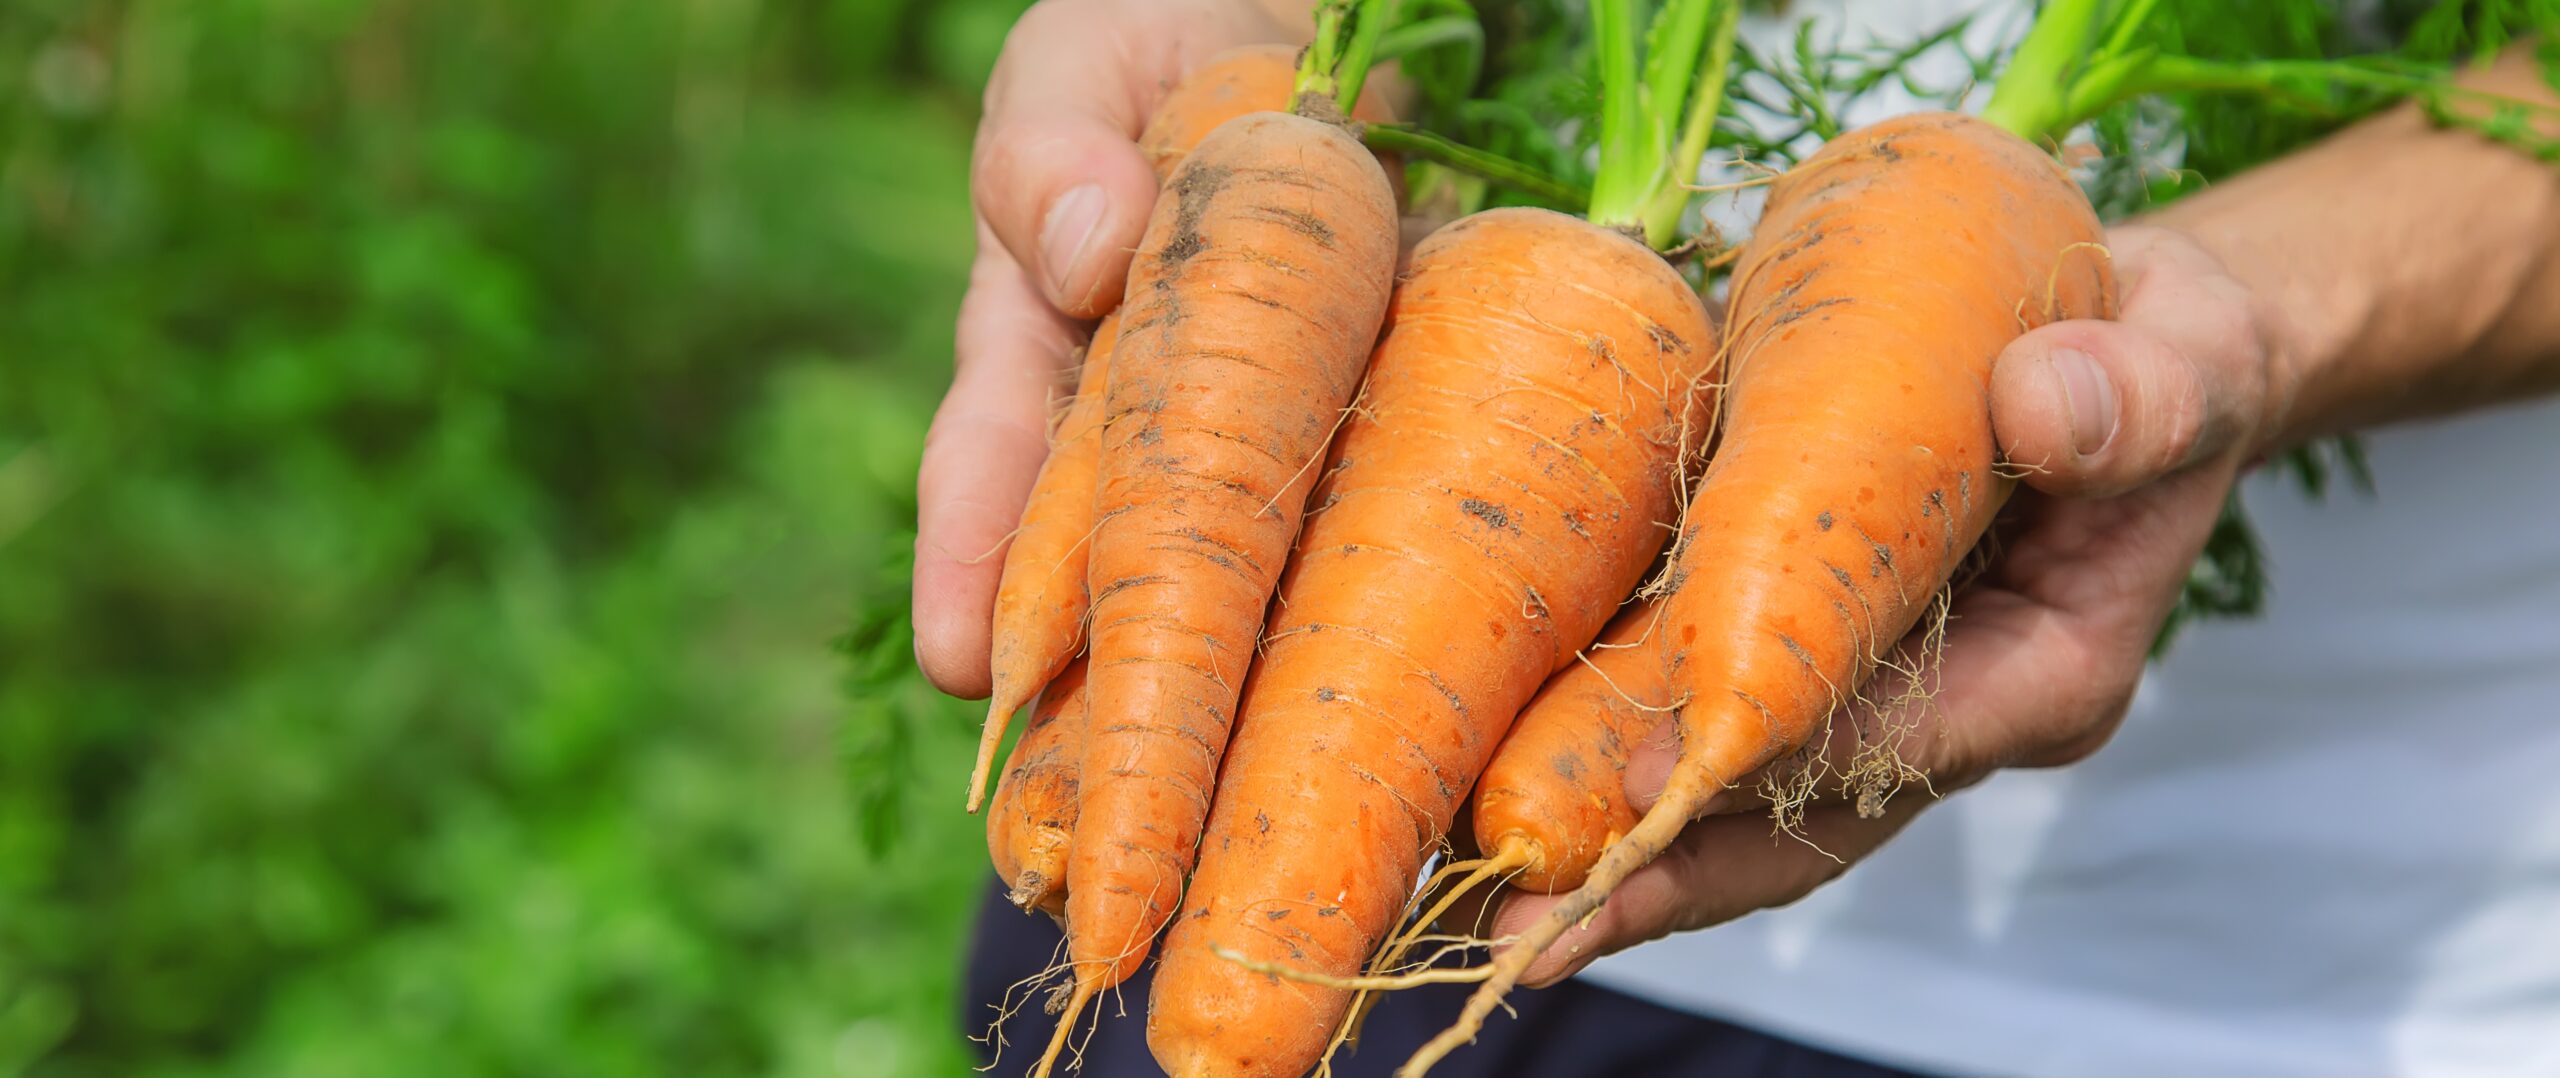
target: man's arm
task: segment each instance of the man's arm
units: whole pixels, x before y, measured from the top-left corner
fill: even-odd
[[[2270,334],[2275,392],[2261,435],[2269,449],[2393,420],[2454,412],[2560,389],[2560,170],[2471,131],[2437,126],[2412,105],[2351,128],[2337,137],[2174,204],[2155,219],[2194,238],[2254,292]],[[2543,103],[2559,102],[2524,48],[2463,83],[2491,93]]]

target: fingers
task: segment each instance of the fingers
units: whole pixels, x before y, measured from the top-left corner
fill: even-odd
[[[2126,228],[2111,235],[2124,301],[2119,321],[2069,321],[2042,327],[2012,342],[1996,363],[1991,387],[1994,423],[2005,457],[2025,471],[2025,483],[2052,494],[2098,496],[2120,493],[2182,468],[2232,452],[2268,426],[2272,415],[2270,357],[2246,290],[2194,243],[2160,229]]]
[[[1570,930],[1532,964],[1521,983],[1538,988],[1563,980],[1602,956],[1676,932],[1708,927],[1762,909],[1789,903],[1830,880],[1895,834],[1915,815],[1918,807],[1906,803],[1875,819],[1861,819],[1850,808],[1826,808],[1809,813],[1795,834],[1777,832],[1765,817],[1719,816],[1692,824],[1663,856],[1631,875],[1587,921]],[[1487,937],[1497,939],[1524,931],[1563,897],[1509,892],[1493,917]]]
[[[1705,814],[1760,819],[1765,828],[1771,802],[1766,776],[1789,788],[1808,767],[1820,778],[1809,793],[1817,805],[1841,804],[1861,794],[1860,780],[1882,783],[1873,793],[1887,807],[1903,796],[1944,796],[2006,766],[2057,764],[2086,755],[2109,737],[2123,715],[2139,672],[2139,646],[2127,661],[2108,661],[2121,652],[2092,646],[2088,625],[2068,614],[1997,589],[1969,593],[1959,601],[1940,643],[1906,640],[1865,690],[1863,702],[1835,715],[1812,757],[1786,759],[1740,781],[1712,801]],[[1677,764],[1677,729],[1669,723],[1633,751],[1624,776],[1629,801],[1640,812],[1649,810]],[[1893,753],[1908,769],[1877,770],[1856,766],[1879,753]]]
[[[1118,305],[1127,270],[1157,194],[1157,180],[1134,142],[1156,100],[1195,60],[1254,35],[1238,18],[1212,18],[1196,4],[1166,4],[1157,12],[1138,13],[1123,5],[1056,3],[1036,4],[1014,25],[988,88],[973,161],[972,194],[978,209],[1001,243],[1029,273],[1044,301],[1072,317],[1091,320]]]
[[[1825,800],[1806,812],[1792,833],[1777,831],[1755,786],[1747,781],[1716,800],[1661,857],[1630,876],[1590,920],[1569,932],[1534,963],[1522,983],[1538,987],[1559,981],[1609,953],[1675,932],[1698,929],[1795,901],[1876,849],[1940,796],[2006,766],[2060,764],[2092,752],[2119,725],[2139,671],[2139,647],[2130,663],[2113,664],[2089,643],[2091,626],[2083,617],[1996,588],[1968,598],[1948,630],[1942,666],[1932,675],[1934,699],[1879,713],[1867,708],[1839,718],[1824,753],[1835,771],[1869,747],[1859,736],[1907,723],[1897,749],[1929,776],[1929,788],[1906,790],[1884,802],[1880,816],[1862,817],[1856,804]],[[1626,774],[1632,800],[1648,809],[1673,765],[1670,739],[1657,735],[1638,749]],[[1523,931],[1561,897],[1505,892],[1484,936],[1497,939]],[[1889,683],[1876,696],[1899,695]]]
[[[1080,335],[1078,327],[1049,309],[1024,271],[982,228],[979,253],[958,319],[955,376],[927,434],[917,485],[918,515],[912,606],[917,661],[929,680],[945,692],[973,700],[988,695],[991,618],[1004,550],[1046,453],[1049,404]]]

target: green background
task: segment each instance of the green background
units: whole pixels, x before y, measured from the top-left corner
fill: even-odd
[[[977,90],[1020,0],[11,0],[0,6],[0,1075],[694,1074],[939,1075],[966,1073],[954,993],[961,932],[985,863],[975,820],[956,811],[974,713],[914,678],[902,629],[915,455],[940,384],[971,242],[964,179]]]

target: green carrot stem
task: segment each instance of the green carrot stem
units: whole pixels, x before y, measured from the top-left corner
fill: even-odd
[[[1558,207],[1576,210],[1589,204],[1590,190],[1547,174],[1535,167],[1461,144],[1413,126],[1398,124],[1367,124],[1362,129],[1363,142],[1373,149],[1416,157],[1523,192]]]
[[[1321,0],[1315,10],[1315,36],[1304,52],[1293,84],[1294,110],[1306,115],[1314,99],[1329,102],[1335,115],[1348,115],[1355,103],[1389,19],[1389,0]]]
[[[1314,12],[1314,37],[1301,55],[1300,64],[1292,89],[1293,102],[1312,96],[1334,99],[1338,91],[1337,73],[1343,41],[1343,24],[1350,14],[1347,0],[1323,0]]]
[[[1590,12],[1601,77],[1601,114],[1600,162],[1587,219],[1607,227],[1641,228],[1643,207],[1659,162],[1646,129],[1637,60],[1639,35],[1633,0],[1590,0]]]
[[[1356,0],[1353,28],[1337,69],[1338,94],[1337,103],[1343,115],[1349,115],[1356,105],[1382,36],[1390,19],[1390,0]]]
[[[1441,16],[1421,20],[1386,30],[1379,40],[1374,62],[1387,63],[1418,53],[1446,46],[1465,46],[1471,59],[1470,70],[1479,66],[1484,45],[1484,31],[1475,19],[1463,16]],[[1461,81],[1472,83],[1472,78]]]
[[[2436,75],[2410,72],[2353,60],[2290,60],[2216,61],[2144,50],[2111,57],[2089,68],[2070,90],[2058,113],[2066,124],[2075,124],[2126,100],[2154,94],[2205,92],[2233,92],[2260,95],[2315,115],[2343,116],[2354,109],[2332,91],[2342,87],[2368,90],[2385,97],[2418,99],[2440,113],[2446,105],[2459,101],[2510,109],[2526,114],[2560,115],[2560,108],[2453,84]]]
[[[1649,40],[1643,61],[1645,96],[1642,100],[1650,127],[1659,132],[1664,120],[1678,111],[1689,96],[1704,44],[1715,20],[1719,0],[1672,0],[1660,10],[1658,32]]]
[[[1667,181],[1655,192],[1644,219],[1647,242],[1658,249],[1670,244],[1691,193],[1685,186],[1695,178],[1712,136],[1715,119],[1722,109],[1729,70],[1737,38],[1741,6],[1738,0],[1725,0],[1720,5],[1704,65],[1698,70],[1698,77],[1667,172]]]
[[[2106,43],[2096,51],[2096,55],[2103,57],[2123,54],[2135,47],[2135,39],[2158,6],[2159,0],[2131,0],[2130,5],[2115,16],[2113,32]]]
[[[2051,0],[2037,16],[2026,37],[1995,84],[1994,93],[1982,115],[1985,120],[2032,141],[2047,141],[2068,130],[2066,101],[2076,73],[2088,62],[2092,38],[2100,31],[2108,0]]]

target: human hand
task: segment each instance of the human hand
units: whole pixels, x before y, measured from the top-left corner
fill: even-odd
[[[2293,392],[2274,318],[2210,254],[2179,232],[2135,225],[2109,234],[2123,298],[2120,320],[2060,322],[2025,335],[2004,351],[1994,369],[1990,404],[2003,456],[2026,471],[2015,528],[1988,574],[1957,595],[1938,658],[1928,658],[1922,641],[1905,641],[1897,666],[1927,668],[1934,703],[1836,723],[1827,758],[1845,764],[1860,750],[1855,731],[1879,718],[1908,727],[1901,751],[1942,795],[2006,767],[2056,767],[2084,758],[2107,741],[2126,713],[2149,650],[2245,461],[2277,433]],[[1701,928],[1799,899],[1881,845],[1935,799],[1903,795],[1863,818],[1855,804],[1819,800],[1805,809],[1795,838],[1773,835],[1765,805],[1747,785],[1728,792],[1661,857],[1627,879],[1589,921],[1568,933],[1532,965],[1522,984],[1553,984],[1603,955],[1674,932]],[[1675,763],[1667,729],[1632,760],[1625,776],[1638,812],[1649,808]],[[1509,892],[1499,898],[1486,935],[1497,939],[1524,930],[1563,897]],[[1889,701],[1903,695],[1888,684],[1867,696]]]
[[[1090,320],[1114,307],[1158,189],[1156,177],[1135,142],[1158,101],[1186,73],[1220,51],[1239,45],[1303,40],[1305,29],[1256,0],[1046,0],[1027,11],[1008,37],[988,87],[972,165],[978,251],[957,325],[954,379],[929,428],[918,478],[918,525],[912,599],[917,661],[934,685],[957,696],[980,699],[989,692],[990,625],[1003,544],[1015,525],[1044,457],[1050,399]]]

